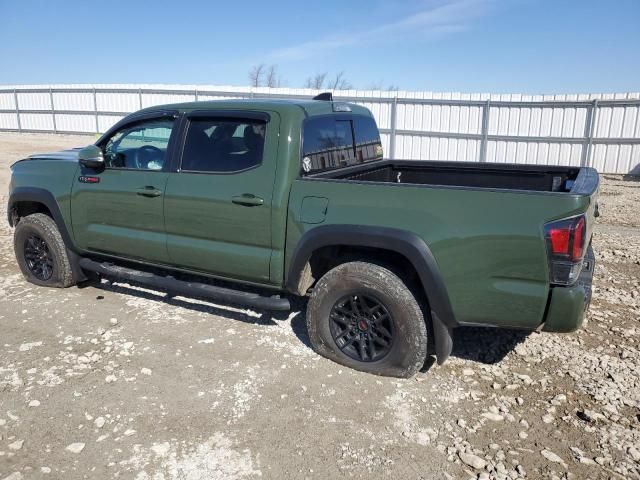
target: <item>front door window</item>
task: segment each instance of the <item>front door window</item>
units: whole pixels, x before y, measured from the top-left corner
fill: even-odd
[[[143,170],[162,170],[165,166],[165,162],[167,158],[167,150],[174,123],[174,119],[153,119],[126,126],[112,134],[104,144],[103,148],[106,168],[119,168]]]

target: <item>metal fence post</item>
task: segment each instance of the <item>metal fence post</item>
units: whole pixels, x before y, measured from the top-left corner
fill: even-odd
[[[97,95],[95,87],[93,87],[93,100],[94,108],[95,120],[96,134],[100,133],[99,126],[98,108],[97,105]]]
[[[391,131],[390,136],[389,151],[390,149],[389,156],[390,159],[395,159],[396,155],[396,150],[397,112],[397,105],[398,99],[395,95],[391,107],[391,114],[390,123]]]
[[[482,117],[481,134],[482,136],[480,148],[480,155],[479,162],[486,162],[487,147],[488,139],[489,119],[491,104],[491,100],[488,98],[484,106],[483,104]]]
[[[585,130],[581,162],[581,166],[591,166],[591,156],[593,145],[593,139],[595,128],[598,109],[598,100],[594,99],[592,104],[588,108],[587,117],[585,125]]]
[[[54,99],[53,94],[51,86],[49,89],[49,93],[51,108],[53,127],[54,133],[57,133],[56,117],[55,112],[54,103]]]
[[[602,159],[598,157],[601,153],[600,146],[631,146],[634,150],[640,143],[640,114],[633,118],[629,114],[633,109],[640,110],[640,98],[614,99],[558,100],[501,100],[497,97],[473,100],[405,98],[392,93],[385,97],[346,96],[341,98],[359,103],[374,103],[381,107],[388,120],[383,131],[387,138],[385,155],[393,160],[404,155],[410,157],[411,153],[398,146],[399,136],[410,135],[425,138],[445,138],[454,140],[449,147],[453,148],[457,140],[467,140],[476,145],[477,162],[489,162],[488,142],[504,142],[512,145],[539,144],[568,145],[572,147],[571,152],[575,152],[575,146],[581,146],[577,160],[582,167],[598,165]],[[82,124],[93,116],[95,121],[95,134],[100,134],[103,116],[107,126],[113,117],[126,115],[126,112],[110,111],[108,102],[98,106],[97,93],[136,95],[141,108],[143,104],[143,94],[154,95],[161,94],[194,95],[195,101],[201,101],[202,97],[270,98],[280,95],[272,92],[260,93],[256,87],[251,86],[247,92],[193,88],[185,87],[181,90],[145,88],[141,85],[122,88],[87,87],[79,88],[64,86],[53,93],[53,87],[27,88],[13,85],[0,90],[0,95],[14,97],[15,108],[0,109],[0,114],[15,115],[16,123],[6,127],[0,126],[0,130],[28,132],[31,117],[44,118],[49,113],[52,117],[52,127],[46,131],[58,133],[65,130],[63,119],[82,120]],[[543,113],[556,109],[573,109],[584,110],[583,135],[561,132],[556,135],[532,135],[528,132],[522,133],[519,127],[522,116],[507,116],[508,132],[491,131],[491,113],[497,117],[501,109],[516,109],[538,109]],[[400,118],[399,104],[408,105],[455,106],[472,109],[481,116],[479,129],[467,132],[438,129],[428,131]],[[66,99],[73,93],[92,94],[93,108],[65,109]],[[605,171],[625,173],[628,149],[619,149],[615,161],[601,167]],[[51,103],[50,109],[29,105],[28,93],[48,96]],[[564,116],[541,116],[537,119],[546,126],[556,127]],[[527,149],[516,148],[515,163],[524,163],[529,159]],[[624,129],[613,136],[601,136],[602,127],[613,135],[613,128],[619,129],[621,122]],[[286,98],[306,98],[310,96],[296,93],[285,93]],[[546,160],[551,163],[557,161],[559,149],[555,149],[554,155]],[[70,126],[79,133],[89,133],[84,129]],[[636,161],[632,156],[630,168],[634,170]],[[517,122],[519,130],[512,135],[508,134],[515,128]],[[24,105],[20,106],[20,95],[24,95]],[[619,107],[627,108],[624,113],[620,115]],[[615,110],[612,115],[604,115],[610,109]],[[528,120],[531,125],[533,116]],[[56,106],[56,100],[62,103]]]
[[[17,89],[14,88],[14,99],[16,111],[16,114],[17,124],[19,132],[22,132],[21,122],[20,117],[20,113],[18,100]]]

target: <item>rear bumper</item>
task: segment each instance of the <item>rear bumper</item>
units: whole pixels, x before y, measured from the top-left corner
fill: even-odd
[[[581,275],[576,283],[569,287],[554,287],[551,291],[549,305],[542,329],[544,331],[565,333],[574,331],[581,327],[587,309],[590,303],[592,294],[592,281],[595,264],[595,258],[592,247],[589,247]]]

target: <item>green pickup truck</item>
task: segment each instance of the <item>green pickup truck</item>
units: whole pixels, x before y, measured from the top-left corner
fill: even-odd
[[[597,209],[598,175],[594,169],[582,167],[390,160],[383,158],[381,137],[370,111],[361,106],[334,101],[328,93],[311,100],[237,100],[185,103],[148,108],[125,117],[92,145],[81,149],[32,156],[13,164],[8,209],[17,261],[27,281],[40,285],[64,288],[100,275],[179,294],[265,310],[289,310],[291,296],[309,296],[306,312],[310,342],[317,352],[345,366],[382,375],[409,377],[419,370],[432,352],[442,364],[452,351],[452,329],[468,325],[569,332],[579,328],[590,299],[594,260],[590,244]]]

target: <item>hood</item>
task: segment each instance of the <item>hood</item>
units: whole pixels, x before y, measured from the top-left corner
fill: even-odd
[[[61,160],[78,161],[78,152],[84,147],[78,147],[72,149],[62,150],[57,152],[47,153],[34,154],[29,156],[26,160]]]
[[[10,166],[12,170],[14,166],[23,162],[27,162],[31,160],[54,160],[63,161],[78,162],[78,153],[84,147],[78,147],[76,148],[63,150],[56,152],[35,154],[31,155],[26,158],[17,161]]]

